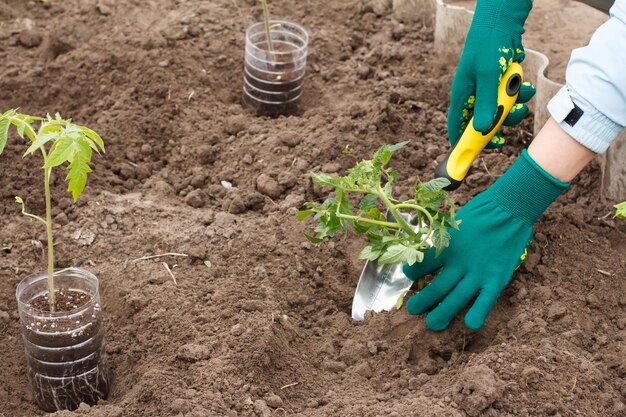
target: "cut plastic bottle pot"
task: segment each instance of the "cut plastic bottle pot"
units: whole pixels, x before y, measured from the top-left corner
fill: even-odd
[[[243,86],[243,101],[260,115],[277,116],[297,113],[303,92],[306,67],[307,51],[309,37],[305,29],[298,25],[287,21],[279,20],[270,20],[271,50],[267,38],[265,26],[263,21],[252,24],[246,31],[244,75]]]
[[[55,293],[69,290],[82,293],[89,297],[87,303],[70,311],[62,312],[41,311],[33,306],[33,301],[48,293],[46,272],[35,274],[23,279],[18,286],[16,294],[27,363],[27,372],[34,399],[40,408],[49,412],[66,409],[75,410],[81,402],[93,405],[108,395],[110,384],[110,374],[104,345],[104,330],[100,300],[98,279],[88,271],[76,268],[68,268],[55,275]]]

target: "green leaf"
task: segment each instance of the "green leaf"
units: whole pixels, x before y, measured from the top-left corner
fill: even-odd
[[[373,207],[365,213],[364,213],[366,216],[371,218],[375,220],[383,221],[387,221],[386,217],[383,215],[377,207]]]
[[[310,175],[314,183],[317,184],[325,186],[335,187],[336,185],[336,179],[326,174],[322,173],[315,173],[311,172]]]
[[[8,138],[8,132],[10,125],[10,120],[7,118],[4,117],[0,118],[0,155],[1,155],[6,145]]]
[[[76,139],[75,137],[67,136],[61,136],[54,144],[49,153],[47,162],[45,166],[47,168],[52,168],[63,164],[66,162],[71,162],[75,160],[78,155],[82,159],[91,159],[91,149],[86,140],[80,139]]]
[[[322,239],[327,237],[331,237],[344,230],[350,224],[337,217],[338,202],[337,198],[328,198],[322,205],[323,208],[316,214],[315,219],[320,222],[314,231],[318,233],[318,238]]]
[[[88,157],[86,154],[77,154],[72,162],[68,165],[69,172],[65,179],[68,181],[68,189],[72,194],[74,201],[77,201],[79,197],[86,185],[88,173],[92,172],[92,171],[88,164],[92,155],[90,153]]]
[[[626,219],[626,201],[613,206],[616,208],[616,212],[615,217],[618,218],[622,219]]]
[[[22,121],[20,121],[17,127],[17,131],[20,138],[24,138],[24,132],[26,128],[26,123]]]
[[[393,187],[393,183],[389,182],[387,182],[382,188],[383,195],[384,194],[389,198],[393,197],[392,196]]]
[[[101,149],[103,153],[105,150],[105,146],[103,141],[101,137],[94,131],[86,127],[82,126],[77,126],[90,140],[97,144],[100,149]]]
[[[400,149],[410,142],[405,141],[392,145],[384,145],[375,152],[372,159],[375,168],[380,169],[388,164],[395,151]]]
[[[407,291],[403,291],[398,298],[396,302],[395,306],[397,310],[400,310],[404,301],[404,299],[409,291],[410,290],[405,290]]]
[[[415,263],[420,263],[423,261],[424,257],[424,253],[413,249],[413,252],[411,252],[411,256],[412,257],[407,260],[407,264],[412,265]]]
[[[23,199],[21,197],[17,196],[15,196],[15,199],[16,203],[21,204],[23,204]]]
[[[417,262],[422,262],[424,254],[416,249],[400,244],[396,244],[387,248],[385,252],[378,258],[378,263],[383,264],[407,264],[411,265]]]
[[[373,245],[369,245],[363,248],[363,249],[358,256],[358,259],[365,260],[374,261],[379,258],[382,252],[380,249],[374,249]]]
[[[459,226],[461,222],[457,220],[456,219],[454,216],[452,216],[447,219],[447,221],[448,225],[453,228],[457,230],[459,230]]]
[[[87,176],[91,169],[88,164],[91,160],[92,150],[87,140],[83,137],[79,137],[67,135],[58,139],[51,148],[45,168],[52,168],[63,164],[69,162],[68,168],[69,172],[65,179],[68,181],[68,189],[72,194],[75,202],[84,189],[87,181]]]
[[[305,233],[304,234],[304,235],[310,242],[314,244],[318,244],[322,242],[323,240],[323,239],[312,236]]]
[[[389,182],[394,183],[400,178],[400,173],[392,169],[388,169],[390,170],[386,170],[386,172],[388,179]]]
[[[36,139],[22,156],[26,156],[40,149],[44,145],[48,142],[58,137],[60,132],[49,132],[51,133],[46,133],[38,135]]]
[[[352,206],[348,200],[343,190],[337,188],[335,192],[337,201],[337,212],[343,214],[352,216],[354,213]]]
[[[433,193],[443,189],[449,185],[450,185],[450,181],[446,178],[436,178],[434,179],[429,181],[425,183],[421,184],[421,186],[424,190],[428,191],[433,192]]]
[[[446,197],[445,191],[439,187],[443,184],[444,188],[443,182],[437,183],[433,183],[434,180],[427,183],[420,183],[419,181],[415,194],[415,199],[420,206],[430,210],[437,211]],[[449,180],[445,179],[443,180],[447,181]]]
[[[297,212],[296,213],[296,219],[300,221],[304,220],[305,219],[310,216],[316,212],[315,210],[302,210]]]
[[[437,250],[436,251],[436,256],[438,256],[449,244],[451,237],[445,226],[440,226],[433,231],[432,241]]]
[[[62,125],[55,121],[51,122],[43,122],[41,125],[37,134],[37,136],[55,134],[58,136],[63,136],[67,132]]]
[[[32,122],[43,120],[40,118],[27,115],[23,114],[17,114],[14,112],[11,118],[11,123],[17,127],[17,131],[20,138],[24,138],[24,134],[28,137],[31,142],[35,141],[36,135],[34,129],[32,126]]]
[[[384,147],[388,150],[394,152],[400,149],[409,143],[409,141],[404,141],[396,144],[390,145],[385,145]]]
[[[370,224],[357,222],[353,222],[353,226],[356,232],[360,234],[365,234],[369,232],[372,227],[374,227],[374,226]]]
[[[366,213],[370,211],[372,209],[376,207],[376,203],[378,199],[378,196],[374,194],[367,194],[361,199],[360,204],[360,209],[361,211]]]
[[[212,265],[211,261],[207,260],[206,260],[202,263],[205,263],[203,264],[209,268],[213,267],[212,266]]]

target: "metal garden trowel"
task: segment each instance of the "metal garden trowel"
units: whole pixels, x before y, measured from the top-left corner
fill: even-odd
[[[398,300],[412,286],[413,282],[405,276],[402,270],[403,264],[386,264],[380,265],[375,261],[367,261],[362,272],[354,295],[352,307],[352,317],[354,320],[361,321],[365,319],[366,311],[370,310],[377,313],[383,311],[390,311],[395,307]],[[409,214],[402,213],[403,218],[411,225],[414,230],[419,230],[420,224],[413,225],[413,220]],[[388,211],[386,215],[388,221],[396,222],[395,217]]]

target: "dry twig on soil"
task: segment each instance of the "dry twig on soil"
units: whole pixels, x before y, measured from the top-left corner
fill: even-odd
[[[142,257],[131,260],[131,262],[136,262],[146,260],[169,256],[182,257],[188,257],[189,255],[181,253],[166,253],[162,254],[154,255]]]
[[[177,287],[177,282],[175,277],[172,271],[169,266],[166,262],[163,262],[163,264],[165,268],[173,280],[174,283]]]

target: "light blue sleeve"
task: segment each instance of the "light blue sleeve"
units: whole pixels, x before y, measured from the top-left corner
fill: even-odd
[[[547,105],[551,115],[567,133],[587,148],[598,153],[603,153],[621,130],[626,126],[626,0],[617,0],[611,9],[609,20],[599,27],[591,38],[589,45],[573,51],[566,72],[566,84]]]

